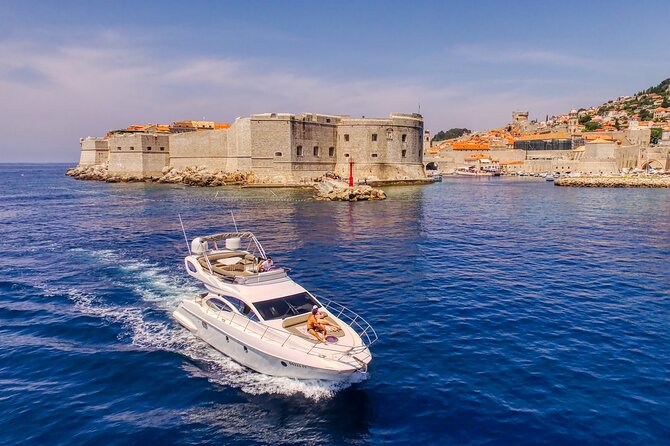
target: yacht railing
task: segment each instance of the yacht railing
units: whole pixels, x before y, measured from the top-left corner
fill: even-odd
[[[372,326],[361,316],[349,308],[330,299],[320,297],[315,295],[324,308],[330,311],[331,314],[336,318],[341,320],[351,327],[358,335],[361,339],[364,345],[368,347],[375,343],[378,339],[376,332]]]
[[[279,343],[283,347],[291,348],[307,354],[318,356],[325,359],[327,354],[332,359],[339,361],[344,357],[348,356],[361,363],[372,356],[368,347],[378,339],[375,331],[363,318],[351,310],[331,300],[320,301],[325,308],[338,315],[332,314],[337,318],[347,323],[360,337],[363,345],[343,349],[323,344],[315,343],[310,347],[303,345],[304,338],[295,334],[254,321],[243,314],[234,311],[220,310],[215,310],[208,305],[204,305],[205,313],[214,315],[219,320],[238,327],[244,332],[249,332],[259,335],[261,339],[265,339]],[[195,299],[201,303],[205,296],[200,295]],[[365,356],[361,357],[352,356],[366,351]],[[293,340],[300,340],[296,343],[290,341]],[[231,317],[221,317],[227,314]]]

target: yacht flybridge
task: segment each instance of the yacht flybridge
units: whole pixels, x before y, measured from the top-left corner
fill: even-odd
[[[185,299],[174,312],[175,319],[183,326],[232,359],[256,371],[270,375],[309,379],[341,380],[359,372],[365,372],[372,358],[369,346],[377,340],[376,332],[362,317],[345,307],[329,300],[319,299],[291,279],[286,268],[270,266],[262,263],[268,256],[252,232],[228,232],[193,239],[185,263],[188,274],[202,282],[209,291],[197,296]],[[318,307],[318,314],[328,331],[319,339],[308,330],[307,322],[314,306]]]

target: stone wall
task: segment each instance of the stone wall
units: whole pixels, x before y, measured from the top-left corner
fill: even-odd
[[[140,176],[152,176],[161,175],[162,169],[169,165],[169,141],[167,135],[154,135],[138,133],[134,134],[128,134],[114,135],[109,138],[109,173],[115,175]]]
[[[79,165],[85,166],[88,165],[94,165],[107,164],[109,157],[109,150],[108,141],[102,138],[88,137],[80,140],[81,151]]]
[[[228,161],[226,170],[230,172],[237,171],[249,171],[252,166],[251,139],[251,118],[238,118],[232,126],[228,130]]]
[[[219,130],[198,131],[178,133],[170,135],[169,140],[170,166],[179,169],[192,166],[205,166],[210,169],[225,170],[229,169],[228,144],[228,129],[223,129]]]
[[[250,120],[249,151],[251,155],[251,169],[260,180],[279,183],[290,181],[291,155],[291,129],[293,116],[288,114],[261,114],[252,116]]]
[[[337,138],[338,150],[336,171],[343,176],[348,176],[349,170],[349,161],[354,160],[354,177],[358,178],[379,179],[413,179],[425,177],[423,162],[423,121],[419,115],[409,115],[393,114],[387,119],[351,118],[342,118],[337,128]]]
[[[302,179],[316,178],[327,172],[332,172],[336,170],[337,150],[337,129],[338,117],[314,114],[297,115],[291,127],[291,167],[293,178],[297,180]]]

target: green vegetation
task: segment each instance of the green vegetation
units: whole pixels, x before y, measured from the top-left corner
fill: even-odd
[[[587,122],[591,121],[591,115],[586,114],[584,115],[583,115],[578,118],[581,125],[585,125]]]
[[[639,120],[642,121],[646,121],[652,119],[653,115],[651,111],[647,109],[644,109],[639,112]]]
[[[656,144],[657,144],[660,139],[661,141],[663,131],[662,128],[652,128],[651,131],[651,135],[650,139],[651,143]]]
[[[638,93],[638,95],[643,94],[650,94],[667,95],[668,92],[670,88],[670,78],[668,78],[663,81],[656,86],[643,91],[644,92]]]
[[[602,127],[600,123],[592,121],[589,121],[584,124],[584,126],[586,131],[591,132],[596,130]]]
[[[445,140],[459,137],[466,133],[471,133],[471,130],[464,128],[453,128],[446,131],[439,131],[432,139],[433,142],[436,142]]]

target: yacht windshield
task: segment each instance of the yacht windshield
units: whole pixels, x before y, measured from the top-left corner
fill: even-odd
[[[264,320],[272,320],[311,312],[312,307],[318,303],[307,293],[297,294],[255,303],[254,305]]]

